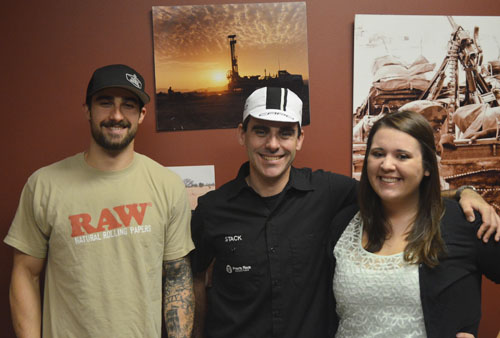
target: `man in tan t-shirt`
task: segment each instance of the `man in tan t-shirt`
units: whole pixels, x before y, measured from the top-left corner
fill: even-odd
[[[139,73],[126,65],[109,65],[96,70],[89,82],[84,109],[90,125],[91,135],[89,148],[85,151],[38,170],[29,178],[23,190],[19,206],[5,242],[14,248],[14,260],[10,292],[11,311],[16,334],[21,337],[113,337],[161,337],[161,308],[165,308],[165,324],[169,337],[189,336],[192,330],[193,310],[192,278],[188,254],[194,248],[190,232],[190,209],[183,183],[177,175],[145,156],[134,152],[134,137],[146,114],[145,104],[150,100],[144,89],[144,80]],[[45,274],[43,310],[41,304],[39,279],[45,265]],[[162,273],[165,279],[162,289]]]

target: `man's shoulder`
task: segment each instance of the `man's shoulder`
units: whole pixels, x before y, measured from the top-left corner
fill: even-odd
[[[158,162],[154,160],[146,155],[139,153],[135,152],[134,155],[136,157],[136,161],[140,162],[141,163],[146,166],[156,169],[162,168],[166,168]]]
[[[239,185],[238,178],[234,179],[223,184],[223,185],[216,189],[208,192],[202,196],[200,196],[201,201],[205,203],[210,201],[214,203],[221,200],[222,199],[226,199],[233,195],[233,194]]]
[[[356,180],[350,177],[321,169],[314,170],[308,167],[298,168],[292,167],[292,171],[294,176],[300,179],[304,179],[312,183],[323,183],[327,182],[331,183],[348,184],[356,185]]]
[[[70,156],[53,163],[49,164],[38,169],[32,173],[29,179],[30,180],[47,179],[53,177],[57,179],[61,177],[60,175],[64,176],[76,169],[79,168],[79,162],[81,162],[83,157],[83,153],[77,153],[77,154]]]
[[[347,206],[342,209],[336,214],[331,222],[330,227],[330,239],[333,246],[334,246],[341,236],[346,228],[359,211],[359,208],[357,204],[352,204]]]
[[[181,177],[178,174],[164,166],[158,162],[147,156],[139,153],[135,153],[138,162],[142,164],[140,167],[144,170],[148,171],[150,174],[156,178],[163,178],[169,181],[173,181],[177,183],[182,183],[183,186]]]
[[[332,222],[334,224],[345,227],[351,220],[359,211],[359,206],[356,204],[352,204],[345,207],[338,212],[335,216]]]
[[[64,169],[78,165],[78,164],[83,162],[84,154],[85,153],[81,152],[64,158],[58,161],[52,163],[40,168],[39,170],[55,170]]]

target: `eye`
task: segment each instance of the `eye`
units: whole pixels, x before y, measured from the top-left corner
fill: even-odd
[[[370,153],[371,156],[375,158],[379,158],[384,156],[384,153],[382,151],[378,150],[372,150]]]
[[[100,100],[102,101],[98,101],[98,104],[103,107],[110,107],[113,103],[112,101],[104,100]]]
[[[408,154],[402,153],[401,153],[397,155],[397,158],[401,160],[406,160],[411,158]]]
[[[265,130],[261,128],[254,128],[253,131],[255,135],[260,136],[262,136],[260,137],[267,135],[266,130]]]
[[[295,134],[295,130],[290,129],[286,129],[284,130],[280,130],[280,137],[286,139],[294,136]]]
[[[137,102],[133,100],[124,100],[122,104],[123,106],[124,107],[128,109],[135,109],[139,107]]]

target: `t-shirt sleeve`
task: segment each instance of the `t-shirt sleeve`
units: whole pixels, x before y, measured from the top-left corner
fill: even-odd
[[[194,247],[191,237],[190,225],[191,215],[191,210],[185,187],[180,183],[181,186],[177,187],[175,196],[178,197],[173,200],[173,204],[170,208],[169,217],[169,221],[166,227],[166,235],[164,255],[164,261],[172,260],[186,256]]]
[[[4,240],[5,243],[15,248],[24,253],[34,257],[43,259],[47,256],[48,244],[50,233],[50,229],[44,225],[43,221],[37,215],[35,208],[41,204],[40,197],[36,197],[34,189],[33,177],[28,182],[24,187],[21,195],[20,202],[13,221],[7,235]]]

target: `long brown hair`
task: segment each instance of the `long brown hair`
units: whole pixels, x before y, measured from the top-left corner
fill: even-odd
[[[383,209],[380,198],[375,192],[370,184],[367,174],[367,163],[374,135],[381,128],[391,128],[405,133],[416,139],[419,143],[422,155],[423,168],[431,174],[428,176],[424,176],[419,187],[419,200],[418,211],[412,228],[409,232],[407,238],[407,244],[404,251],[404,260],[413,263],[423,263],[431,267],[436,266],[440,255],[445,252],[445,246],[441,237],[440,222],[444,209],[440,190],[439,171],[437,162],[433,131],[427,120],[420,114],[408,111],[390,113],[376,122],[369,133],[360,183],[360,190],[358,196],[361,216],[364,224],[364,229],[368,236],[367,250],[371,252],[380,251],[390,231],[389,225]]]

